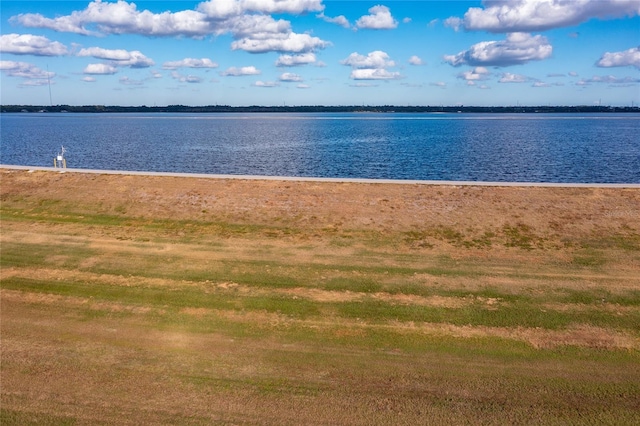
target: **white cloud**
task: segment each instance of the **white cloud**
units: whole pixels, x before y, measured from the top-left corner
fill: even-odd
[[[119,79],[119,82],[124,85],[135,86],[140,86],[144,84],[144,81],[138,80],[133,80],[126,76],[124,76]]]
[[[409,64],[418,66],[424,64],[424,61],[419,57],[415,55],[413,55],[408,59]]]
[[[477,67],[472,70],[462,72],[458,74],[458,78],[468,81],[474,81],[487,80],[491,74],[485,67]]]
[[[207,58],[203,58],[199,59],[195,58],[185,58],[178,61],[171,61],[163,63],[163,69],[171,70],[175,70],[181,68],[217,68],[218,64]]]
[[[122,61],[130,59],[131,55],[128,51],[121,49],[111,50],[98,47],[82,48],[76,55],[82,57],[88,56],[100,59],[104,59],[116,61]]]
[[[25,79],[23,86],[36,86],[46,84],[51,81],[52,78],[55,77],[55,73],[42,70],[33,64],[24,62],[10,61],[0,61],[0,71],[2,71],[8,76],[21,78]]]
[[[232,45],[232,49],[242,49],[254,53],[273,51],[301,53],[327,47],[329,43],[318,38],[292,32],[290,22],[285,20],[275,20],[267,13],[281,13],[298,14],[310,11],[321,11],[324,7],[321,0],[217,0],[200,3],[196,10],[185,10],[174,12],[153,13],[148,10],[138,10],[136,4],[121,0],[114,2],[104,2],[100,0],[93,0],[85,9],[73,12],[69,15],[48,18],[40,14],[20,14],[10,18],[10,22],[28,27],[50,29],[62,32],[71,32],[86,35],[127,34],[135,34],[147,36],[181,36],[199,38],[229,34],[235,39]]]
[[[350,77],[355,80],[385,80],[398,79],[403,78],[399,72],[391,72],[382,68],[377,69],[356,69],[352,70]]]
[[[198,4],[197,11],[201,12],[209,18],[216,20],[223,20],[241,15],[244,11],[243,7],[240,1],[230,0],[223,1],[208,1]]]
[[[176,80],[177,80],[182,83],[200,83],[204,80],[201,77],[192,75],[185,75],[181,74],[176,71],[172,71],[171,73],[171,77]]]
[[[464,22],[461,18],[457,17],[450,17],[446,19],[443,22],[445,26],[454,29],[454,31],[458,32],[462,26],[463,26]]]
[[[111,65],[118,66],[128,66],[132,68],[146,68],[155,65],[155,62],[151,59],[147,57],[139,51],[128,51],[121,49],[117,49],[113,50],[109,49],[105,49],[98,47],[82,48],[77,54],[77,56],[84,57],[93,57],[99,59],[103,59],[112,61]]]
[[[498,81],[500,83],[523,83],[529,81],[529,78],[525,76],[520,74],[516,74],[505,72]]]
[[[605,52],[596,65],[599,67],[619,67],[632,66],[640,69],[640,47],[636,47],[620,52]]]
[[[12,17],[10,21],[27,27],[40,28],[46,28],[61,32],[69,32],[87,35],[110,34],[123,34],[128,33],[155,36],[169,36],[173,35],[194,36],[201,36],[213,33],[215,26],[203,13],[191,10],[180,11],[175,13],[167,12],[155,14],[147,10],[139,11],[135,3],[131,3],[121,0],[114,2],[103,2],[99,0],[94,0],[83,10],[73,12],[69,15],[59,16],[55,18],[47,18],[40,14],[22,14]]]
[[[254,66],[246,66],[244,67],[231,67],[224,71],[219,74],[222,76],[237,76],[258,75],[262,72]]]
[[[86,76],[82,78],[82,81],[92,83],[97,81],[96,78],[90,76]]]
[[[252,53],[262,53],[274,51],[280,52],[304,53],[327,47],[329,43],[317,37],[313,37],[308,34],[301,34],[290,32],[285,35],[279,35],[271,37],[264,37],[261,35],[256,35],[238,40],[234,41],[231,46],[233,50],[243,50]]]
[[[351,25],[347,18],[343,15],[341,15],[334,17],[329,17],[325,15],[323,14],[325,13],[321,13],[315,16],[327,22],[335,24],[347,29],[351,27]]]
[[[301,76],[297,74],[285,72],[280,75],[279,80],[285,82],[299,82],[303,81]]]
[[[60,56],[68,54],[67,48],[62,43],[51,41],[47,38],[43,36],[39,36],[28,34],[17,34],[13,33],[0,36],[0,52],[22,55],[49,56]]]
[[[542,31],[551,29],[576,25],[594,18],[605,19],[626,16],[634,16],[640,14],[640,3],[636,0],[484,0],[485,8],[469,8],[462,19],[453,17],[446,23],[452,27],[461,26],[470,31],[481,30],[492,32],[521,32]]]
[[[275,65],[279,67],[288,67],[304,65],[314,63],[316,62],[316,55],[312,52],[295,55],[290,55],[286,54],[282,55],[276,60]]]
[[[357,28],[366,29],[393,29],[398,26],[398,22],[393,17],[388,7],[381,5],[373,6],[368,10],[370,14],[363,16],[357,20],[355,24]]]
[[[387,80],[403,78],[399,72],[391,72],[385,68],[394,67],[395,63],[386,52],[380,51],[373,51],[365,56],[355,52],[351,54],[345,59],[339,62],[344,65],[351,66],[352,70],[349,78],[356,80]]]
[[[206,14],[209,18],[216,19],[226,19],[230,17],[237,16],[249,12],[255,12],[269,14],[289,14],[298,15],[307,12],[324,10],[324,5],[322,5],[322,0],[210,0],[199,4],[197,10]]]
[[[374,51],[365,56],[356,52],[352,53],[345,59],[340,62],[341,64],[350,66],[353,68],[386,68],[395,66],[395,62],[391,60],[388,54],[383,51]]]
[[[443,88],[446,88],[446,83],[441,81],[439,82],[430,83],[431,87],[432,86]]]
[[[227,20],[220,24],[221,29],[220,33],[229,32],[237,39],[249,38],[262,39],[278,37],[285,37],[292,32],[290,22],[282,19],[276,20],[270,16],[264,15],[244,15]]]
[[[275,87],[279,86],[279,83],[271,81],[256,81],[254,84],[254,86],[259,87],[263,87],[268,88]]]
[[[115,66],[108,64],[103,64],[90,64],[85,67],[83,73],[93,75],[111,75],[117,73],[117,69]]]
[[[509,33],[506,40],[498,41],[487,41],[478,43],[472,46],[469,50],[463,51],[455,55],[445,55],[443,60],[454,66],[458,66],[466,64],[473,66],[477,65],[484,66],[506,66],[522,64],[535,60],[540,60],[545,59],[551,56],[553,48],[549,43],[546,37],[539,35],[533,36],[526,33]]]
[[[625,86],[640,83],[640,78],[634,77],[616,77],[612,75],[605,76],[594,76],[590,78],[586,79],[582,79],[575,84],[580,85],[586,85],[592,83],[603,83],[613,85],[621,85]]]
[[[412,22],[412,18],[408,17],[404,17],[406,18],[403,18],[402,22],[406,24]]]
[[[310,88],[310,86],[306,84],[300,83],[302,84],[298,84],[296,87],[300,89],[306,89]]]

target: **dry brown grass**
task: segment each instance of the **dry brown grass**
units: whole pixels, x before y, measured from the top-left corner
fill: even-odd
[[[631,189],[467,187],[225,180],[19,172],[2,170],[0,192],[2,203],[0,321],[2,336],[0,423],[5,424],[462,424],[637,424],[640,420],[640,246],[640,191]]]

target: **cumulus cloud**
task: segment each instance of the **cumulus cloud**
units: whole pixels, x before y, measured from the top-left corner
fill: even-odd
[[[363,16],[356,21],[355,26],[361,29],[393,29],[398,26],[398,22],[393,17],[388,7],[382,5],[378,5],[371,8],[367,11],[371,14]]]
[[[599,67],[619,67],[632,66],[640,69],[640,46],[620,52],[605,52],[601,58],[597,61],[596,65]]]
[[[275,65],[279,67],[288,67],[305,65],[317,62],[316,61],[316,55],[312,52],[295,55],[290,55],[286,54],[282,55],[276,60]]]
[[[254,86],[259,87],[261,87],[270,88],[279,86],[279,83],[271,81],[259,81],[261,80],[254,82]]]
[[[520,74],[515,74],[506,72],[502,74],[501,78],[497,81],[500,83],[524,83],[530,80],[529,79],[529,78],[525,76]]]
[[[171,61],[163,63],[163,69],[171,70],[175,70],[181,68],[217,68],[218,64],[207,58],[203,58],[199,59],[195,58],[185,58],[178,61]]]
[[[484,0],[484,8],[475,7],[468,9],[463,18],[452,17],[445,21],[445,24],[455,29],[461,27],[469,31],[481,30],[498,33],[505,32],[521,32],[542,31],[551,29],[576,25],[594,18],[604,19],[638,15],[640,11],[640,3],[636,0],[575,0],[571,1],[563,0]]]
[[[39,85],[39,82],[43,81],[45,83],[55,76],[55,73],[42,70],[33,64],[15,61],[0,61],[0,71],[3,71],[7,76],[23,78],[26,80],[25,85]]]
[[[281,36],[281,35],[265,38],[261,36],[257,37],[253,36],[234,41],[231,46],[233,50],[243,50],[252,53],[262,53],[274,51],[279,52],[303,53],[313,51],[317,49],[325,48],[329,43],[317,37],[313,37],[308,34],[300,34],[291,32]]]
[[[171,77],[176,80],[182,83],[200,83],[204,80],[201,77],[192,75],[185,75],[181,74],[176,71],[172,71],[171,73]]]
[[[280,75],[279,80],[285,82],[299,82],[303,81],[301,76],[297,74],[285,72]]]
[[[453,29],[457,32],[458,31],[463,27],[464,23],[463,19],[462,19],[458,17],[449,17],[443,21],[444,25]]]
[[[22,14],[14,16],[10,19],[12,23],[34,28],[44,28],[62,32],[69,32],[87,35],[122,34],[137,34],[147,36],[181,36],[199,38],[229,34],[235,39],[232,45],[232,49],[245,49],[250,52],[255,53],[274,51],[299,53],[327,47],[328,42],[308,35],[294,33],[289,22],[285,20],[276,20],[266,14],[275,13],[299,14],[309,11],[320,11],[324,9],[321,0],[213,0],[201,3],[195,10],[184,10],[173,12],[154,13],[147,10],[139,10],[135,4],[122,0],[115,2],[104,2],[100,0],[94,0],[83,10],[75,11],[68,15],[49,18],[39,14]]]
[[[87,76],[86,76],[82,78],[82,81],[90,83],[96,82],[97,81],[95,77]]]
[[[383,51],[373,51],[365,56],[356,52],[352,53],[345,59],[340,62],[341,64],[350,66],[354,68],[386,68],[395,66],[395,62],[391,60],[388,54]]]
[[[403,78],[399,72],[392,72],[382,68],[380,69],[356,69],[351,71],[350,78],[357,80],[385,80],[398,79]]]
[[[60,56],[68,54],[67,48],[61,42],[51,41],[47,37],[28,34],[17,34],[13,33],[0,36],[0,52],[22,55],[49,56]]]
[[[464,80],[468,82],[471,81],[476,81],[487,80],[491,74],[487,68],[483,67],[475,67],[474,69],[459,73],[457,77]]]
[[[46,28],[61,32],[69,32],[87,35],[112,34],[123,34],[128,33],[158,36],[178,35],[191,36],[201,36],[212,33],[215,28],[203,13],[191,10],[155,14],[147,10],[139,11],[136,5],[122,0],[115,2],[103,2],[99,0],[94,0],[83,10],[73,12],[69,15],[65,15],[54,18],[48,18],[40,14],[20,14],[11,18],[10,22],[33,28]]]
[[[291,14],[298,15],[305,12],[320,11],[325,10],[321,0],[228,0],[224,1],[216,0],[210,0],[199,4],[197,10],[207,14],[208,17],[220,20],[250,12],[270,14]]]
[[[105,49],[98,47],[82,48],[77,54],[77,56],[84,57],[93,57],[99,59],[103,59],[111,61],[111,65],[118,66],[127,66],[133,68],[146,68],[155,65],[155,62],[151,59],[147,57],[139,51],[128,51],[121,49]]]
[[[476,66],[506,66],[522,64],[532,61],[545,59],[551,56],[553,48],[549,43],[546,37],[539,35],[534,36],[526,33],[512,33],[507,35],[506,40],[481,42],[474,45],[468,50],[460,52],[455,55],[444,55],[444,61],[454,66],[467,65]]]
[[[409,64],[418,66],[424,64],[424,61],[419,57],[415,55],[413,55],[408,59]]]
[[[237,76],[258,75],[262,72],[254,66],[246,66],[244,67],[231,67],[224,71],[219,74],[222,76]]]
[[[96,63],[98,64],[90,64],[86,66],[83,72],[84,74],[97,75],[111,75],[117,73],[118,69],[114,66],[109,64]]]
[[[327,16],[323,13],[321,13],[315,16],[325,21],[326,22],[332,23],[343,27],[348,29],[352,26],[348,20],[344,15],[340,15],[335,17],[331,17]]]
[[[402,78],[401,73],[388,71],[386,68],[394,67],[395,63],[386,52],[380,51],[373,51],[365,56],[355,52],[351,54],[339,63],[352,67],[352,71],[349,78],[356,80],[385,80],[398,79]]]

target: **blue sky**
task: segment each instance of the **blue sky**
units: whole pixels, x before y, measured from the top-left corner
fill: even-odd
[[[1,104],[141,105],[455,105],[640,105],[640,0],[330,1],[317,0],[87,1],[1,1],[0,80]]]

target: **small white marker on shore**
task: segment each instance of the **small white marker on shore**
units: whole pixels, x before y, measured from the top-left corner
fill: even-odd
[[[66,159],[64,156],[66,149],[64,146],[61,146],[61,150],[54,159],[54,168],[61,168],[65,169],[67,168]]]

